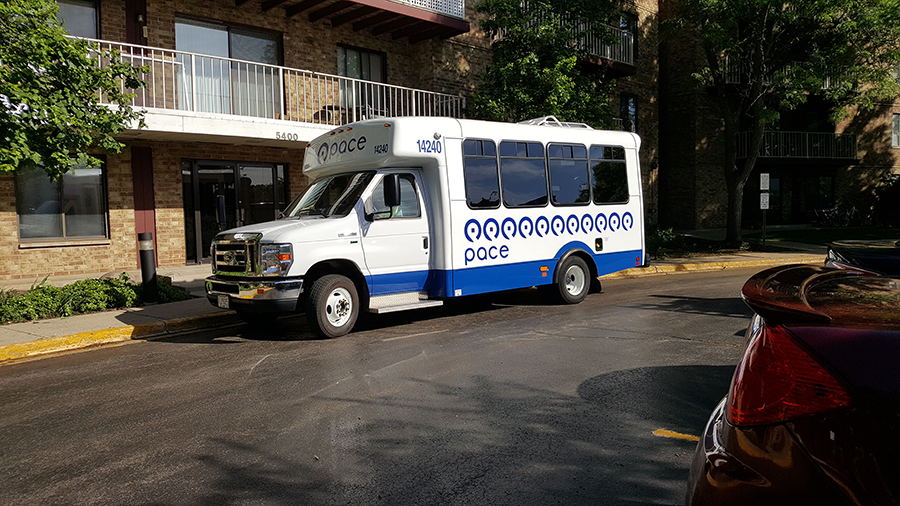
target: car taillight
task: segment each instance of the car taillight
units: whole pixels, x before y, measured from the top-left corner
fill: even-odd
[[[762,325],[753,336],[736,371],[729,394],[725,419],[734,426],[750,426],[772,424],[846,407],[851,404],[850,394],[842,384],[797,342],[787,329],[780,325]]]

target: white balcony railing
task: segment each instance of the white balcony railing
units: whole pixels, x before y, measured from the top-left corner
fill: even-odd
[[[585,26],[577,28],[584,31],[582,39],[578,41],[579,47],[602,58],[634,66],[634,34],[628,31],[605,25]],[[612,44],[605,42],[611,35],[618,41]]]
[[[855,159],[857,155],[857,140],[856,135],[808,132],[765,131],[759,153],[760,158],[804,158]],[[739,132],[738,139],[737,158],[746,158],[749,151],[750,132]]]
[[[303,70],[185,52],[105,41],[91,40],[99,46],[99,51],[94,53],[99,65],[108,65],[107,51],[115,49],[121,52],[124,59],[137,66],[146,66],[148,70],[139,77],[146,82],[145,88],[137,90],[131,106],[203,113],[215,113],[313,123],[337,125],[368,118],[406,116],[438,116],[463,117],[465,106],[464,97],[372,82]],[[106,98],[101,91],[100,100],[103,104]]]
[[[634,66],[635,56],[635,36],[632,32],[604,24],[590,23],[571,13],[567,12],[559,16],[560,25],[568,27],[574,32],[580,34],[578,40],[574,41],[578,48],[601,58]],[[540,15],[536,15],[526,26],[532,28],[536,28],[544,22]],[[530,12],[534,10],[529,5],[527,0],[523,0],[521,6],[524,12]]]
[[[461,19],[465,19],[465,4],[464,0],[392,0],[398,3],[404,4]]]

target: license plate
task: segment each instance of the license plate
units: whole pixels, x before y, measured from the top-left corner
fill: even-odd
[[[229,296],[227,295],[218,295],[217,298],[217,304],[219,308],[228,309],[230,308],[230,303]]]

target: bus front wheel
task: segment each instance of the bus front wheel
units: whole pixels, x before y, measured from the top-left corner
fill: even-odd
[[[322,277],[315,281],[308,295],[306,306],[306,315],[309,326],[318,335],[325,338],[332,338],[342,336],[350,332],[355,324],[359,311],[359,300],[356,288],[352,281],[343,275],[330,274]]]

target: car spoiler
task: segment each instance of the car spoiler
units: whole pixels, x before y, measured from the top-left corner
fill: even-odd
[[[865,273],[811,265],[796,264],[776,267],[762,271],[753,276],[744,284],[741,294],[745,303],[768,322],[777,323],[829,323],[833,320],[830,316],[815,309],[808,304],[807,295],[812,287],[820,283],[842,277],[855,277],[867,274]]]

